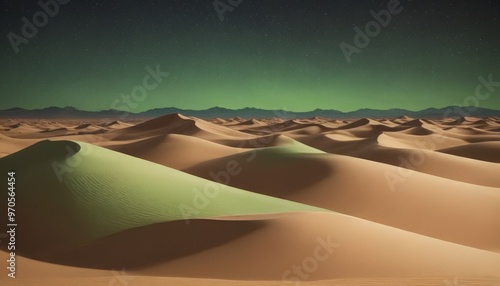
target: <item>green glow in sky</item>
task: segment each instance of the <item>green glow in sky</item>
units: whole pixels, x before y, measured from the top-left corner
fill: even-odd
[[[0,109],[15,107],[40,108],[51,106],[72,106],[86,110],[110,109],[113,101],[142,84],[147,66],[154,67],[158,64],[169,76],[147,95],[133,111],[138,112],[154,108],[171,107],[190,109],[204,109],[216,106],[234,109],[248,107],[305,111],[321,108],[348,111],[364,108],[386,109],[401,108],[413,110],[462,104],[465,98],[474,94],[480,76],[493,75],[493,79],[500,82],[499,47],[499,5],[467,1],[451,4],[417,3],[400,0],[404,9],[400,14],[392,16],[391,23],[380,32],[360,54],[353,55],[351,64],[347,62],[339,46],[343,42],[353,43],[355,26],[362,27],[373,19],[369,10],[378,11],[386,6],[370,1],[346,5],[344,1],[318,1],[316,6],[305,1],[245,1],[221,22],[209,1],[146,1],[78,3],[74,1],[62,6],[59,12],[28,44],[20,46],[20,52],[16,55],[6,38],[1,47]],[[26,8],[14,8],[4,22],[4,35],[11,31],[20,33],[21,17],[32,15],[38,7],[34,4]],[[500,109],[500,87],[490,98],[479,103],[481,107]]]

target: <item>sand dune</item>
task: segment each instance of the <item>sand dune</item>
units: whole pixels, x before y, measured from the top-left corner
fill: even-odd
[[[75,246],[87,243],[94,239],[115,233],[126,229],[164,221],[189,219],[203,217],[247,213],[260,213],[299,210],[319,210],[319,209],[224,186],[146,161],[80,142],[62,141],[53,142],[46,140],[33,145],[14,154],[1,159],[0,171],[5,174],[13,169],[20,174],[18,188],[27,191],[18,193],[17,199],[24,202],[18,209],[18,219],[24,221],[23,228],[19,230],[19,243],[24,244],[22,254],[29,257],[43,257],[50,253],[56,253]],[[33,235],[53,229],[58,231],[58,236],[43,236],[34,241],[29,240]],[[4,192],[0,196],[5,202],[8,193]],[[75,150],[74,154],[67,156],[67,149]],[[2,217],[2,223],[7,223],[6,217]],[[33,191],[41,187],[42,192]],[[246,203],[238,205],[238,201]]]
[[[117,120],[117,121],[106,122],[99,124],[99,126],[104,127],[115,129],[117,129],[129,127],[133,125],[131,124]]]
[[[483,142],[475,143],[442,149],[438,150],[440,152],[454,155],[464,157],[496,163],[500,163],[500,142],[496,141],[491,142]]]
[[[485,186],[500,187],[500,180],[498,180],[497,175],[500,171],[500,166],[489,162],[474,160],[468,158],[460,157],[422,149],[413,149],[398,147],[400,148],[393,148],[381,146],[376,146],[371,148],[344,151],[346,156],[347,155],[384,163],[417,171],[445,178],[463,182]]]
[[[246,126],[251,125],[253,126],[258,125],[262,125],[266,124],[258,120],[254,119],[249,119],[249,120],[236,124],[239,125],[248,125]]]
[[[304,259],[315,256],[315,249],[319,247],[316,271],[309,275],[307,271],[308,267],[302,270],[305,280],[317,280],[347,277],[384,277],[398,272],[402,277],[424,273],[431,275],[445,274],[480,275],[487,276],[496,274],[500,255],[489,252],[452,244],[351,217],[335,214],[307,212],[273,215],[262,218],[251,216],[238,217],[234,219],[194,220],[188,225],[181,221],[157,224],[129,230],[97,240],[87,246],[46,258],[52,261],[69,265],[107,269],[129,269],[129,273],[152,276],[178,276],[202,278],[245,280],[278,280],[293,281],[301,277],[291,269],[294,264],[301,265]],[[144,236],[150,237],[148,244],[141,243]],[[460,261],[460,257],[467,257],[467,261]],[[246,247],[259,244],[258,248]],[[440,269],[446,264],[446,272]],[[137,245],[132,250],[129,245]],[[398,263],[404,259],[406,263]],[[172,237],[171,233],[179,234]],[[366,241],[366,235],[371,239]]]
[[[25,140],[13,138],[7,136],[2,134],[0,134],[0,157],[2,157],[11,154],[29,146],[37,142],[35,141],[37,140]]]
[[[59,285],[85,286],[90,285],[102,286],[119,285],[126,283],[130,285],[149,285],[153,286],[174,285],[184,285],[188,286],[207,285],[211,286],[224,285],[250,286],[263,285],[293,285],[298,281],[284,282],[280,280],[233,280],[198,278],[180,277],[160,277],[140,275],[131,272],[127,269],[101,270],[67,266],[42,262],[18,256],[19,264],[23,265],[18,274],[18,278],[10,280],[8,285],[22,286]],[[382,286],[389,285],[427,285],[432,286],[455,285],[471,286],[484,285],[498,285],[499,278],[492,276],[462,275],[458,277],[446,274],[432,276],[427,275],[379,277],[363,277],[337,278],[329,280],[306,280],[300,281],[300,285],[322,286],[331,285],[355,286],[364,285]],[[0,251],[0,259],[7,259],[6,252]]]
[[[174,114],[139,122],[66,120],[62,121],[32,120],[0,120],[0,171],[16,170],[17,218],[22,226],[17,229],[18,279],[7,285],[107,285],[119,283],[123,278],[132,279],[130,285],[293,285],[299,282],[304,285],[500,285],[500,179],[500,117],[472,118],[421,119],[404,116],[393,119],[362,119],[340,120],[319,117],[299,119],[264,118],[217,118],[206,120]],[[0,244],[0,259],[7,258],[5,239]],[[7,192],[0,192],[0,201],[6,201]],[[6,225],[6,217],[2,214],[0,224]]]
[[[121,129],[114,132],[109,133],[113,140],[127,140],[133,138],[145,138],[157,135],[172,134],[180,134],[196,136],[200,138],[210,139],[221,138],[228,138],[252,137],[249,135],[233,130],[196,118],[191,118],[178,114],[174,114],[164,116],[151,120],[126,128]]]
[[[248,190],[321,207],[434,237],[494,251],[500,251],[500,231],[493,226],[500,223],[495,217],[500,215],[500,193],[497,188],[485,187],[463,183],[418,172],[411,173],[406,177],[409,171],[392,166],[349,157],[320,154],[306,154],[281,152],[277,149],[258,150],[255,154],[250,153],[218,159],[202,163],[184,171],[209,179],[214,179],[210,172],[217,174],[223,171],[228,161],[238,162],[242,172],[233,177],[214,177],[222,183]],[[473,216],[463,210],[478,208]],[[362,180],[352,180],[360,174],[364,174]],[[253,179],[257,177],[267,177],[265,181]],[[253,158],[251,163],[246,162],[245,158]],[[427,200],[430,196],[433,201],[431,205]]]
[[[159,135],[155,137],[151,137],[140,141],[134,141],[130,143],[124,143],[122,142],[103,145],[107,148],[126,154],[177,169],[184,169],[200,162],[236,154],[245,151],[245,149],[239,148],[234,148],[204,140],[196,137],[176,134],[169,134],[167,135]]]
[[[488,275],[495,275],[500,256],[496,254],[451,244],[350,217],[332,214],[299,213],[288,215],[284,214],[266,222],[263,227],[241,238],[217,248],[148,269],[144,273],[158,275],[167,271],[175,272],[180,271],[185,275],[217,278],[244,279],[259,279],[274,280],[283,279],[287,282],[293,282],[301,278],[308,280],[328,279],[346,277],[367,277],[388,276],[398,273],[403,276],[421,273],[433,274],[446,273],[450,275],[454,273]],[[308,264],[308,257],[314,257],[317,247],[323,248],[322,258],[318,259],[316,268],[314,262],[308,267],[303,267],[303,277],[293,272],[293,265]],[[204,267],[202,273],[196,273],[192,265],[200,261],[217,261]],[[460,257],[469,257],[468,264],[456,259]],[[247,245],[261,245],[259,249],[248,248]],[[233,265],[234,260],[243,261],[242,265]],[[308,268],[313,268],[315,272],[308,274]],[[442,265],[447,265],[446,271],[442,271]],[[484,264],[475,266],[473,261]],[[405,264],[397,263],[404,258]],[[254,264],[253,261],[262,261]],[[227,269],[231,269],[229,275]]]

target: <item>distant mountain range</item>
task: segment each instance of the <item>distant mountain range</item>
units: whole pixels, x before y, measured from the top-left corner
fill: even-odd
[[[5,119],[28,119],[32,118],[55,119],[73,118],[80,119],[115,119],[124,120],[150,118],[158,117],[166,114],[179,113],[200,118],[230,118],[234,117],[249,118],[270,118],[274,117],[287,118],[307,118],[316,117],[339,118],[394,118],[406,115],[415,118],[434,118],[470,116],[477,117],[500,116],[500,110],[496,110],[484,108],[468,107],[450,106],[443,108],[430,108],[419,111],[411,111],[403,109],[389,109],[385,110],[367,109],[361,109],[349,112],[344,112],[336,110],[330,110],[318,109],[306,112],[297,112],[282,110],[270,110],[254,108],[246,108],[233,110],[219,107],[215,107],[204,110],[187,110],[170,107],[153,109],[144,112],[134,113],[116,110],[88,111],[79,110],[73,107],[51,107],[31,110],[20,108],[13,108],[4,110],[0,110],[0,118]]]

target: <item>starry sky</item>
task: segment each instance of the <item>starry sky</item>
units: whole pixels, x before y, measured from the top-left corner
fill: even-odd
[[[52,106],[72,106],[83,110],[126,109],[136,112],[163,107],[175,107],[187,109],[204,109],[216,106],[234,109],[247,107],[309,111],[317,108],[349,111],[365,108],[383,109],[402,108],[412,110],[453,105],[470,105],[471,97],[480,107],[500,109],[500,2],[481,0],[448,1],[414,0],[387,1],[293,0],[119,0],[86,1],[70,0],[41,0],[48,5],[44,10],[36,1],[4,0],[1,4],[1,21],[3,40],[0,46],[0,109],[19,107],[31,109]],[[478,98],[474,92],[480,83],[479,76],[492,84],[481,90],[482,94],[489,92],[491,96]],[[37,29],[36,34],[25,25],[24,18]],[[384,25],[375,22],[374,13],[379,13]],[[347,58],[341,47],[342,43],[351,52]]]

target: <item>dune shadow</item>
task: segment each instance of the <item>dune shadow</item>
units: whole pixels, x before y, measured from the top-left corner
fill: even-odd
[[[324,160],[323,154],[290,153],[279,149],[279,147],[272,147],[255,150],[207,161],[183,170],[185,172],[210,180],[223,184],[253,192],[280,198],[285,198],[294,193],[299,192],[327,178],[333,174],[333,167]]]
[[[208,220],[198,219],[200,220],[181,221],[165,222],[127,230],[102,238],[98,239],[87,245],[55,254],[49,254],[42,257],[32,257],[47,262],[65,265],[97,269],[139,269],[197,253],[222,245],[259,229],[265,226],[266,221],[238,221]]]

